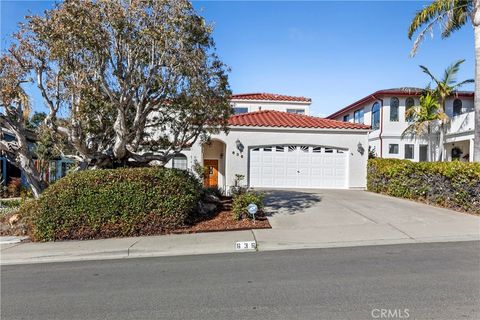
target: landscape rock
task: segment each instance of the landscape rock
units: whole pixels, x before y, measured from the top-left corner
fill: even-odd
[[[215,195],[211,194],[206,194],[204,197],[203,202],[208,203],[212,203],[217,204],[221,202],[220,198]]]
[[[200,215],[207,216],[208,216],[216,212],[217,210],[217,205],[213,203],[205,203],[201,201],[200,201],[197,206],[197,211]]]

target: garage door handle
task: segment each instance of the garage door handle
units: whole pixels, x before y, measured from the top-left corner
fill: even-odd
[[[299,169],[298,171],[297,169],[297,173],[300,173]]]

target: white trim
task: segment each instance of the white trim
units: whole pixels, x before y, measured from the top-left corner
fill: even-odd
[[[280,104],[278,103],[287,104],[292,104],[307,105],[311,105],[312,102],[310,101],[299,101],[279,100],[264,100],[244,99],[230,99],[230,102],[245,103],[265,103]]]

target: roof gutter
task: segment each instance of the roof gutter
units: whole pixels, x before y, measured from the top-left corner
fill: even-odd
[[[383,109],[384,103],[383,99],[376,97],[374,93],[370,96],[376,100],[378,100],[381,102],[380,113],[380,131],[379,135],[380,145],[380,158],[383,158],[383,136],[382,138],[383,132]]]

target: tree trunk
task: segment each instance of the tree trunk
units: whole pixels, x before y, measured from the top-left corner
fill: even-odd
[[[25,150],[20,148],[18,151],[17,159],[19,167],[20,167],[24,174],[35,198],[39,198],[40,195],[46,187],[46,184],[42,180],[41,176],[39,172],[35,166],[35,164],[29,153]]]
[[[33,194],[34,198],[38,199],[43,191],[46,187],[45,183],[41,180],[41,178],[36,175],[34,170],[32,170],[32,166],[30,165],[22,165],[23,171],[24,174]]]
[[[120,107],[117,112],[117,116],[116,120],[114,124],[115,138],[113,149],[113,153],[116,159],[120,160],[124,160],[127,154],[126,143],[127,145],[127,130],[125,122],[125,116],[124,112]]]
[[[445,134],[446,126],[442,123],[440,126],[439,135],[438,156],[437,161],[444,161],[444,154]]]
[[[475,2],[474,26],[475,42],[475,82],[474,105],[474,150],[473,161],[480,162],[480,23],[480,1],[476,0]]]

